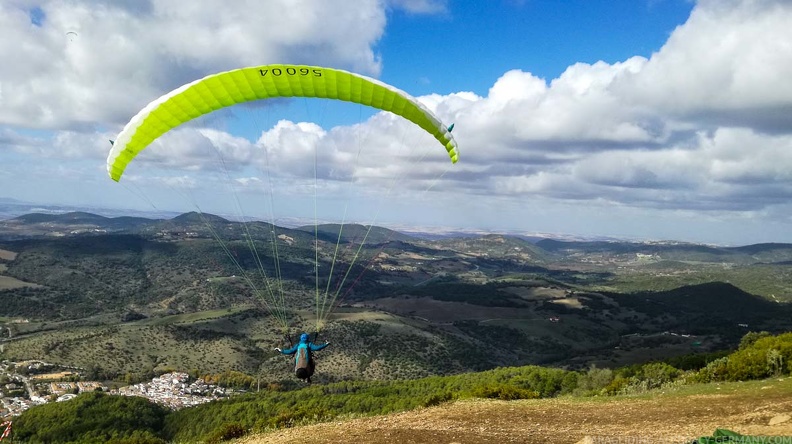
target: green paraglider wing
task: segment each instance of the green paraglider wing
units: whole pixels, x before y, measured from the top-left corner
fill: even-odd
[[[171,129],[200,116],[231,105],[256,100],[280,97],[306,97],[334,99],[357,103],[388,111],[412,121],[437,139],[447,151],[453,163],[458,161],[457,145],[448,126],[443,124],[434,114],[414,98],[401,90],[371,78],[345,71],[324,67],[276,64],[244,68],[211,75],[185,85],[153,101],[130,120],[116,139],[107,159],[108,173],[113,180],[119,181],[129,162],[157,138]]]

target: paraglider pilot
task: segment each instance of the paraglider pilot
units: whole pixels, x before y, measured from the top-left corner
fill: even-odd
[[[315,362],[311,352],[319,351],[325,348],[330,344],[329,342],[319,345],[314,344],[307,333],[302,333],[300,337],[299,343],[287,349],[275,348],[275,350],[285,355],[295,355],[295,376],[303,380],[307,383],[311,383],[311,378],[315,369]]]

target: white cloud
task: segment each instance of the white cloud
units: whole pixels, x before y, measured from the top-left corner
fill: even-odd
[[[788,190],[792,191],[792,135],[772,136],[761,135],[749,130],[741,129],[720,129],[710,138],[705,139],[701,142],[703,153],[711,157],[710,173],[713,180],[728,184],[739,184],[749,186],[772,185],[786,186]]]
[[[481,217],[529,202],[542,202],[532,208],[564,208],[558,214],[577,214],[579,205],[593,206],[600,212],[635,216],[643,211],[664,211],[703,221],[706,215],[740,219],[763,218],[789,222],[788,205],[792,192],[792,68],[792,2],[777,0],[700,0],[690,17],[651,58],[633,57],[618,63],[573,63],[557,79],[542,79],[522,66],[504,73],[485,94],[465,91],[447,95],[431,94],[419,99],[448,123],[455,123],[454,134],[460,146],[460,162],[452,167],[436,141],[412,124],[389,113],[379,113],[352,126],[322,127],[314,123],[284,120],[260,129],[252,139],[200,121],[171,131],[140,156],[132,181],[145,169],[169,186],[197,190],[211,182],[184,180],[184,172],[228,171],[240,190],[268,187],[268,177],[276,177],[279,189],[309,196],[317,183],[327,192],[414,196],[430,188],[464,196],[458,208]],[[0,3],[0,26],[10,38],[0,42],[0,60],[19,60],[0,71],[0,125],[0,148],[18,154],[103,161],[108,135],[154,97],[206,73],[239,66],[275,62],[326,63],[377,76],[381,63],[373,48],[383,33],[388,8],[418,14],[450,12],[446,1],[412,0],[310,1],[272,0],[266,5],[252,0],[244,7],[229,9],[220,0],[180,3],[163,0],[114,2],[13,1]],[[40,26],[31,22],[32,7],[41,6]],[[30,130],[55,129],[51,136]],[[74,29],[74,39],[64,35]]]
[[[471,192],[506,196],[566,200],[602,200],[637,207],[755,212],[781,204],[792,195],[792,85],[783,79],[792,78],[792,6],[789,2],[757,0],[699,2],[687,23],[676,29],[665,46],[649,59],[635,57],[620,63],[573,64],[559,78],[547,81],[522,70],[509,71],[496,81],[486,97],[470,97],[459,107],[460,97],[431,97],[435,109],[452,109],[447,118],[457,122],[457,137],[462,155],[460,169],[470,172],[465,163],[486,163],[490,167],[475,174],[477,186],[468,186]]]
[[[205,171],[215,172],[220,175],[243,169],[251,160],[255,149],[254,144],[246,139],[213,129],[187,127],[172,130],[153,142],[150,146],[143,151],[129,167],[130,172],[138,174],[152,168],[172,170]],[[106,155],[108,150],[105,146],[102,154]]]
[[[156,0],[133,2],[100,2],[85,0],[66,2],[52,0],[0,2],[0,28],[5,33],[0,48],[0,60],[13,61],[4,65],[0,75],[0,124],[31,128],[66,129],[83,129],[106,125],[117,126],[155,97],[177,86],[210,73],[239,67],[270,63],[294,63],[329,64],[375,75],[380,71],[380,62],[371,47],[381,37],[385,24],[385,11],[376,0],[346,1],[273,0],[265,2],[250,0],[234,2],[234,8],[222,0],[183,2]],[[41,13],[31,14],[35,6]]]
[[[792,106],[792,85],[788,80],[792,75],[792,6],[787,0],[705,0],[699,2],[686,23],[676,29],[662,49],[652,56],[643,69],[613,87],[627,101],[643,107],[660,110],[672,116],[717,124],[732,125],[736,123],[773,127],[782,122],[787,128],[792,120],[788,117]],[[785,113],[787,117],[779,118],[778,113]]]
[[[316,176],[326,178],[331,176],[331,171],[335,171],[335,166],[339,163],[337,159],[340,154],[337,146],[327,141],[327,133],[320,127],[313,123],[297,123],[281,120],[273,128],[263,133],[257,143],[260,149],[258,163],[261,169],[271,169],[275,174],[306,178],[312,178]],[[318,167],[322,171],[315,171]]]

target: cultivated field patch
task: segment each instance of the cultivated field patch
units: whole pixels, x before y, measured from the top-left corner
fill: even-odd
[[[501,290],[528,300],[540,300],[564,298],[567,294],[566,290],[546,287],[532,287],[517,286],[504,288]]]
[[[560,299],[557,299],[550,302],[554,303],[559,304],[567,306],[571,308],[583,308],[582,304],[578,298],[564,298]]]
[[[42,287],[41,285],[30,283],[25,282],[9,276],[0,276],[0,290],[4,290],[20,288],[27,287],[34,288],[38,288]]]
[[[42,374],[30,376],[30,380],[59,380],[74,375],[74,372],[68,371],[62,371],[62,372]]]
[[[458,302],[441,301],[429,298],[381,298],[373,301],[369,301],[360,305],[403,315],[423,319],[434,322],[452,322],[458,320],[482,320],[489,319],[533,317],[532,311],[528,309],[517,309],[509,307],[489,307]]]

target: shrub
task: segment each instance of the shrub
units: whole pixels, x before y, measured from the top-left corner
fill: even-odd
[[[729,359],[728,372],[728,379],[734,381],[738,380],[759,379],[782,373],[789,370],[789,364],[792,359],[792,332],[780,335],[764,337],[758,339],[749,346],[734,353]]]
[[[215,430],[206,438],[206,442],[210,444],[214,444],[242,437],[248,432],[239,423],[228,423],[221,426]]]
[[[603,370],[592,365],[587,372],[579,377],[577,383],[577,389],[574,393],[578,394],[589,395],[598,393],[612,382],[614,378],[614,372],[610,369],[604,368]]]
[[[485,398],[506,400],[529,399],[535,399],[540,397],[538,393],[534,391],[520,388],[510,385],[501,384],[503,385],[486,385],[477,387],[471,391],[471,395],[478,398]]]
[[[134,431],[131,436],[116,438],[112,438],[105,442],[107,444],[166,444],[167,442],[163,439],[158,437],[147,431]]]
[[[563,377],[561,384],[561,394],[571,394],[576,390],[578,386],[578,382],[580,374],[576,372],[571,371],[566,373]]]
[[[603,388],[604,394],[611,395],[619,394],[620,392],[624,391],[626,387],[630,384],[631,380],[630,378],[627,378],[619,374],[617,374],[610,383]]]
[[[320,407],[297,407],[297,408],[280,411],[277,415],[270,419],[268,427],[281,428],[292,427],[308,420],[318,421],[333,416],[328,410]]]
[[[692,379],[697,382],[728,381],[738,381],[758,379],[789,373],[792,369],[792,333],[787,333],[775,336],[769,336],[764,332],[751,332],[744,336],[739,350],[726,357],[713,361],[697,373]]]
[[[717,381],[722,381],[726,379],[728,368],[729,357],[724,357],[711,362],[705,367],[697,372],[692,378],[693,382],[707,383]]]
[[[642,366],[641,373],[641,379],[644,380],[649,388],[658,388],[665,384],[674,380],[679,374],[679,370],[665,363],[649,363]]]
[[[745,334],[742,338],[739,345],[739,350],[745,349],[751,346],[760,339],[771,336],[769,332],[765,331],[755,332],[752,331]]]
[[[696,353],[673,357],[663,361],[680,370],[688,371],[691,370],[699,370],[703,368],[711,362],[728,355],[732,352],[725,350],[707,353]]]
[[[23,442],[38,442],[57,443],[62,442],[105,443],[109,442],[150,443],[156,442],[157,435],[161,431],[167,412],[164,408],[140,397],[112,396],[97,392],[87,392],[67,402],[46,404],[27,410],[14,421],[14,439]]]
[[[448,392],[444,392],[442,393],[438,393],[431,395],[423,402],[420,404],[424,407],[429,407],[439,405],[443,403],[447,402],[453,399],[452,393]]]

